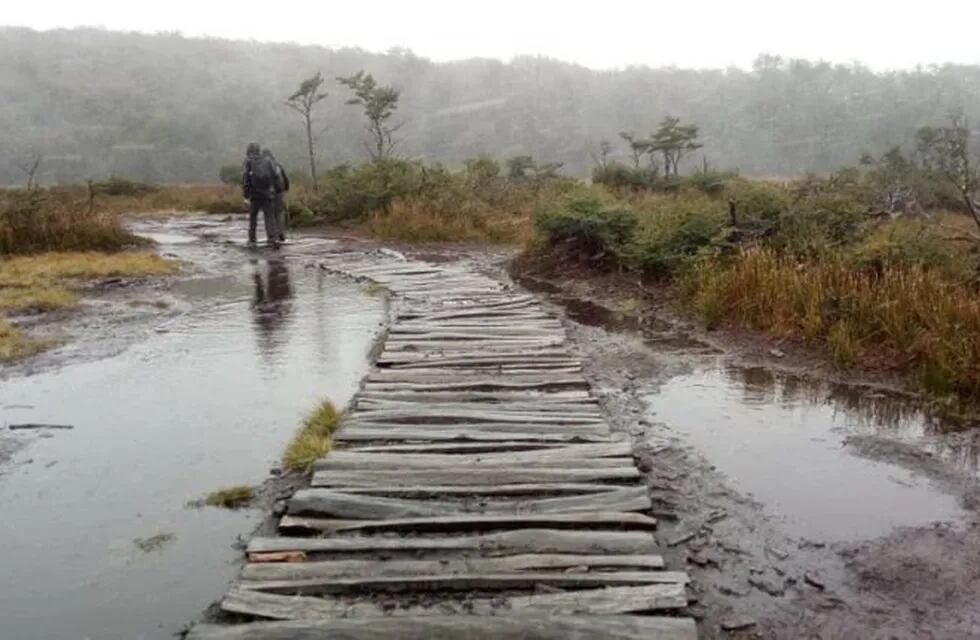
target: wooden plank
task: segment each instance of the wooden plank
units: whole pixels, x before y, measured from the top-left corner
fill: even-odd
[[[343,492],[348,493],[397,497],[425,498],[459,496],[522,496],[535,495],[539,498],[546,496],[605,493],[617,490],[619,485],[593,483],[535,483],[531,484],[485,485],[417,485],[361,487],[344,487]]]
[[[484,615],[509,615],[521,612],[538,612],[553,615],[566,615],[587,612],[594,615],[607,615],[672,609],[687,606],[684,584],[670,583],[640,586],[614,587],[555,593],[509,596],[499,595],[493,598],[468,598],[462,601],[447,599],[434,600],[423,605],[411,605],[393,608],[370,600],[353,601],[328,597],[292,596],[265,593],[234,586],[222,601],[221,608],[228,612],[273,619],[314,619],[328,617],[409,617],[433,615],[444,615],[448,612]]]
[[[393,439],[403,433],[421,430],[445,431],[462,430],[475,433],[489,433],[501,436],[518,433],[553,434],[567,436],[608,436],[609,430],[605,423],[569,424],[537,422],[533,423],[513,422],[445,422],[393,423],[370,420],[348,420],[342,424],[340,431],[370,429],[385,429]]]
[[[238,586],[245,589],[289,595],[336,595],[370,591],[452,591],[533,589],[540,585],[569,589],[622,586],[636,586],[650,584],[687,584],[687,575],[681,572],[655,571],[594,571],[585,573],[577,572],[501,573],[446,573],[426,575],[335,577],[320,577],[297,579],[241,581]]]
[[[475,468],[520,467],[542,469],[566,468],[573,469],[591,469],[632,467],[634,462],[632,457],[608,458],[599,458],[543,457],[539,459],[523,456],[510,457],[503,455],[486,454],[485,458],[479,455],[445,454],[417,454],[413,455],[397,454],[350,454],[342,450],[335,450],[327,457],[314,462],[314,469],[321,471],[383,471],[389,473],[404,470],[436,470],[444,468],[457,469],[461,466],[471,466]]]
[[[630,615],[590,616],[584,615],[570,616],[545,614],[506,614],[497,616],[461,615],[452,616],[343,618],[335,617],[326,620],[263,622],[231,626],[204,624],[194,625],[186,640],[574,640],[596,639],[611,640],[696,640],[697,634],[694,619]]]
[[[557,431],[533,430],[529,429],[504,431],[479,429],[466,426],[446,426],[426,427],[416,426],[393,429],[380,426],[342,428],[334,437],[334,441],[361,442],[408,441],[427,442],[482,441],[577,442],[612,442],[620,437],[597,431],[582,432],[561,430]]]
[[[445,500],[416,500],[347,493],[341,490],[313,488],[297,491],[289,502],[288,511],[289,515],[319,514],[336,518],[367,520],[459,515],[465,513],[495,514],[499,515],[568,513],[592,511],[643,511],[652,508],[645,487],[628,487],[603,493],[531,500],[466,501],[456,502]]]
[[[285,516],[281,519],[279,528],[285,530],[303,530],[335,533],[357,531],[375,533],[389,531],[454,531],[514,528],[561,528],[578,527],[586,529],[607,528],[616,528],[620,530],[654,530],[657,526],[656,519],[642,514],[625,512],[583,512],[567,514],[528,515],[462,515],[456,516],[374,520],[347,520]]]
[[[438,551],[526,554],[656,554],[659,550],[653,536],[647,532],[599,531],[578,531],[551,529],[523,529],[518,530],[463,536],[429,537],[410,536],[396,537],[359,535],[318,538],[296,537],[255,537],[248,544],[248,553],[288,551],[302,551],[310,554],[317,553],[400,552]]]
[[[438,422],[451,420],[455,423],[516,423],[527,425],[542,423],[556,425],[592,425],[603,424],[604,420],[601,414],[597,412],[583,413],[514,411],[492,408],[488,405],[483,407],[452,409],[442,409],[435,404],[415,409],[398,410],[384,409],[363,409],[350,414],[347,423],[352,424],[384,423],[399,424],[433,424]]]
[[[520,554],[511,556],[429,560],[337,560],[296,563],[280,563],[248,564],[242,569],[241,580],[280,580],[366,576],[390,576],[472,573],[506,573],[522,571],[553,570],[581,572],[609,568],[658,570],[664,567],[663,557],[655,554],[638,555]]]
[[[504,403],[508,402],[571,403],[587,406],[598,406],[598,400],[586,391],[567,390],[550,392],[530,391],[507,391],[485,392],[478,391],[448,392],[431,391],[427,392],[383,392],[363,391],[356,396],[359,399],[410,403],[449,402],[457,402],[476,403],[491,402]]]
[[[548,483],[565,483],[639,480],[642,476],[634,465],[625,466],[586,468],[535,468],[502,466],[489,468],[460,466],[456,467],[447,466],[435,469],[414,468],[404,469],[329,469],[315,472],[311,484],[315,487],[400,486],[409,485],[474,485]]]
[[[629,466],[633,464],[632,452],[629,443],[619,442],[606,444],[580,444],[555,447],[545,451],[540,450],[513,452],[489,452],[473,454],[437,454],[415,453],[411,455],[381,451],[373,453],[355,450],[336,450],[314,463],[314,469],[363,469],[424,468],[465,465],[496,466],[514,466],[528,464],[543,467],[565,465],[571,468],[583,468]]]
[[[565,443],[539,443],[515,441],[501,441],[488,443],[465,443],[407,444],[394,444],[359,446],[348,447],[341,450],[347,452],[382,453],[440,453],[455,454],[514,451],[540,451],[546,449],[570,446]]]

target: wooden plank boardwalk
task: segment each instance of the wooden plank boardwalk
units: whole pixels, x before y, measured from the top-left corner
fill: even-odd
[[[565,640],[571,638],[688,640],[696,638],[695,622],[676,613],[687,604],[685,573],[666,570],[652,533],[656,526],[647,492],[626,440],[611,433],[581,371],[581,363],[567,351],[564,328],[532,296],[506,289],[501,283],[463,268],[407,260],[394,252],[331,254],[320,267],[384,284],[394,294],[391,326],[383,349],[335,437],[335,450],[315,465],[311,486],[293,494],[276,536],[253,538],[247,548],[248,562],[220,605],[223,611],[240,616],[240,624],[199,624],[187,636],[192,640],[312,639],[316,638],[441,639],[445,638]]]

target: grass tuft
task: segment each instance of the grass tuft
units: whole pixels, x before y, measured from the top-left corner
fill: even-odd
[[[50,346],[50,342],[32,339],[27,337],[17,328],[0,318],[0,363],[8,363],[25,358],[43,351]]]
[[[252,487],[241,485],[219,489],[209,494],[204,501],[204,505],[231,509],[239,509],[248,505],[254,498],[254,491]]]
[[[324,401],[306,418],[302,426],[287,447],[283,457],[283,465],[290,470],[304,472],[308,471],[316,460],[326,455],[330,450],[332,442],[332,435],[339,423],[342,415],[333,405],[330,401]]]

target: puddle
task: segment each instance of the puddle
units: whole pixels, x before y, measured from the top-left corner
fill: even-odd
[[[305,267],[295,254],[248,253],[224,243],[184,242],[184,235],[164,230],[158,241],[198,271],[166,293],[188,301],[186,312],[168,319],[159,330],[111,357],[64,366],[52,372],[3,379],[0,404],[21,407],[0,416],[3,420],[74,425],[73,430],[24,435],[27,445],[15,453],[0,480],[0,546],[3,550],[0,608],[3,637],[45,640],[72,638],[131,639],[167,639],[222,594],[237,571],[236,537],[249,534],[262,514],[186,508],[185,503],[223,486],[262,483],[304,414],[325,396],[341,406],[349,400],[367,369],[367,356],[384,315],[384,300],[364,294],[357,285]]]
[[[721,368],[713,365],[665,381],[656,392],[646,396],[650,421],[667,423],[731,480],[735,489],[750,495],[783,522],[787,534],[831,542],[870,538],[888,534],[896,527],[924,525],[939,521],[958,521],[964,514],[955,497],[936,488],[924,475],[899,465],[860,457],[842,443],[850,436],[880,436],[917,446],[974,474],[977,466],[977,451],[954,447],[940,439],[930,437],[939,427],[913,406],[895,398],[841,385],[823,385],[792,376],[778,375],[764,369]]]

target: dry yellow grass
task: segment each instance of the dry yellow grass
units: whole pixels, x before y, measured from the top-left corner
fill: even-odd
[[[166,275],[174,272],[179,268],[177,263],[163,258],[151,252],[98,253],[94,252],[55,252],[0,259],[0,311],[13,312],[43,312],[74,307],[78,303],[79,295],[71,288],[86,280],[111,277],[125,277],[136,278]],[[35,354],[48,346],[48,342],[32,340],[0,318],[0,360],[8,362]]]
[[[291,470],[303,472],[308,471],[316,460],[326,455],[330,450],[332,442],[332,435],[340,421],[341,415],[330,401],[324,401],[307,417],[302,426],[287,447],[283,457],[283,463],[285,467]]]
[[[4,320],[0,318],[0,363],[8,363],[36,354],[48,347],[49,342],[34,340],[26,337],[21,331]]]
[[[149,277],[169,274],[178,271],[178,264],[149,251],[115,253],[89,252],[55,252],[26,256],[21,256],[0,260],[0,287],[28,287],[60,281],[117,277]]]
[[[827,256],[818,261],[801,261],[766,250],[749,250],[730,261],[710,260],[700,263],[686,281],[685,292],[710,326],[726,322],[783,337],[801,337],[808,342],[824,345],[835,362],[844,367],[856,364],[893,369],[911,374],[925,390],[938,395],[953,395],[970,402],[980,402],[980,299],[972,284],[951,279],[939,271],[907,266],[887,266],[878,271],[856,269],[841,257]]]

